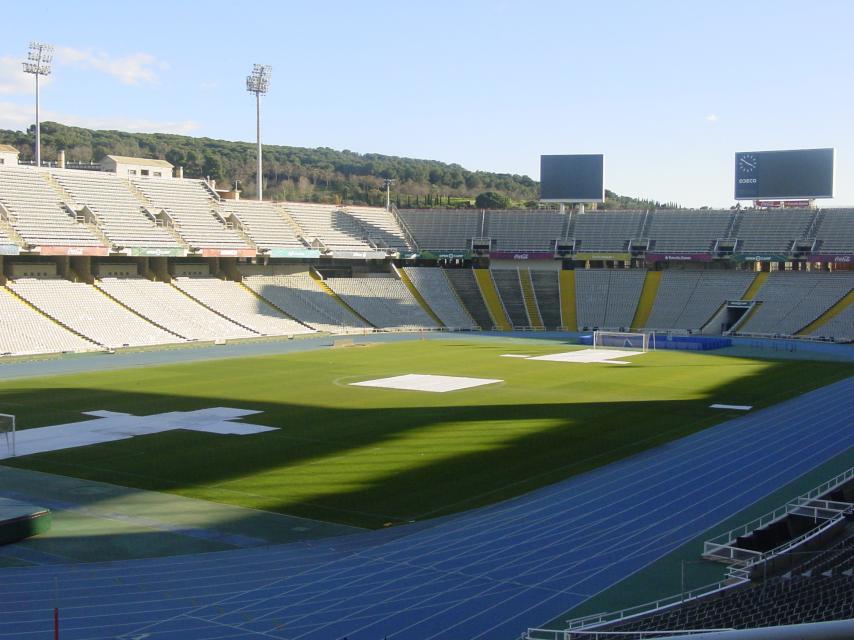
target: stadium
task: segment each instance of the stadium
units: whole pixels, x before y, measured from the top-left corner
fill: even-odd
[[[742,205],[726,209],[602,209],[605,179],[603,155],[543,156],[540,209],[404,208],[387,199],[384,207],[241,197],[240,189],[192,176],[163,158],[106,154],[97,164],[42,157],[37,136],[34,162],[13,145],[0,145],[0,639],[101,640],[407,638],[439,639],[854,638],[854,209],[816,205],[833,194],[835,152],[829,149],[735,152],[733,192]],[[250,76],[247,86],[260,99],[268,84]],[[263,176],[259,116],[258,167]]]

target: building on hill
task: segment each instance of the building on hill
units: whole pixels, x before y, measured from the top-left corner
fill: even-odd
[[[19,151],[14,147],[10,145],[0,144],[0,165],[7,165],[16,166],[18,162]]]
[[[129,157],[114,155],[107,155],[101,161],[101,170],[115,173],[120,176],[127,177],[145,176],[156,177],[172,177],[173,168],[172,164],[164,160]]]

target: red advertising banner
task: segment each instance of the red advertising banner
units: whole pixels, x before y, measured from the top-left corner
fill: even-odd
[[[257,252],[253,249],[235,249],[203,248],[200,253],[204,257],[255,257]]]
[[[109,256],[109,249],[105,247],[98,247],[86,246],[82,247],[54,246],[39,246],[39,254],[47,256]]]
[[[490,251],[488,256],[492,259],[523,260],[551,260],[555,258],[554,252],[531,251],[527,252],[523,251],[519,251],[515,252],[511,251]]]

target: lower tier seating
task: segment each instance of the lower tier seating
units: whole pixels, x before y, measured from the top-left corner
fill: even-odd
[[[328,278],[326,281],[329,287],[357,312],[378,328],[395,329],[415,329],[436,328],[436,324],[424,310],[402,282],[393,277],[355,277],[353,278]]]
[[[257,334],[264,335],[291,335],[311,332],[312,330],[278,311],[238,282],[227,281],[212,277],[178,277],[173,281],[175,286],[210,309]]]
[[[445,273],[453,287],[469,313],[482,329],[489,330],[493,329],[493,322],[482,296],[472,269],[448,269]]]
[[[432,310],[436,314],[446,327],[460,329],[471,329],[476,327],[475,323],[470,315],[463,307],[458,297],[452,288],[443,270],[439,268],[421,267],[408,267],[404,269],[413,284]]]
[[[184,339],[159,327],[117,303],[93,286],[85,283],[77,283],[59,278],[21,278],[9,282],[9,288],[47,315],[97,344],[112,348],[131,346],[142,346],[180,342]]]

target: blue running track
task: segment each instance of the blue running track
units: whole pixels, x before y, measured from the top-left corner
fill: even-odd
[[[0,640],[33,640],[51,637],[52,610],[57,597],[61,612],[62,640],[135,639],[141,640],[288,639],[294,640],[433,639],[517,638],[526,628],[542,624],[629,575],[778,488],[853,446],[854,377],[740,418],[510,501],[434,522],[319,541],[208,554],[121,562],[0,570]]]

